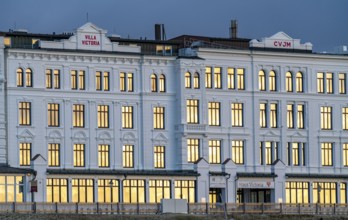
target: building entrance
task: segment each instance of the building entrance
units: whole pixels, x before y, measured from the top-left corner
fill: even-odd
[[[254,189],[250,190],[250,202],[253,203],[267,203],[271,202],[271,190],[267,189]]]

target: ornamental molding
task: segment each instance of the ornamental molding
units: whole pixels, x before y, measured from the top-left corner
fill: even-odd
[[[32,141],[35,137],[35,136],[30,130],[26,129],[24,130],[17,135],[17,138],[24,141]]]

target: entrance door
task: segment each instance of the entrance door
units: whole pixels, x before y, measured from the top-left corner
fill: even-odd
[[[209,195],[209,203],[221,203],[222,201],[221,196],[222,198],[222,192],[220,188],[210,188]]]
[[[267,203],[271,202],[271,190],[267,189],[252,189],[250,192],[250,202],[253,203]]]

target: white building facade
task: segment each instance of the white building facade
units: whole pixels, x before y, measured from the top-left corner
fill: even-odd
[[[109,39],[104,30],[88,22],[76,31],[70,38],[52,41],[38,39],[36,48],[17,48],[0,45],[0,86],[1,90],[0,125],[0,159],[3,164],[0,175],[3,179],[0,200],[7,202],[35,201],[40,202],[93,202],[158,203],[163,198],[183,198],[191,202],[276,202],[299,203],[347,203],[348,161],[348,110],[347,91],[348,57],[340,55],[326,55],[312,53],[312,44],[303,44],[281,32],[260,41],[251,40],[249,49],[221,49],[202,47],[182,49],[179,56],[163,56],[144,54],[139,46],[123,45]]]

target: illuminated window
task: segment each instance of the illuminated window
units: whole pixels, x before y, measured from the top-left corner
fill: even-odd
[[[291,165],[296,166],[300,166],[300,165],[304,166],[305,164],[305,143],[297,142],[288,142],[287,149],[288,165],[291,166]]]
[[[219,67],[215,67],[214,70],[214,84],[215,88],[220,89],[222,88],[221,75],[221,68]]]
[[[134,86],[133,77],[133,73],[129,73],[121,72],[120,75],[120,91],[123,92],[132,92],[134,91],[133,86]]]
[[[48,178],[46,181],[46,198],[47,202],[52,203],[67,203],[68,201],[68,180],[66,179],[52,178]]]
[[[286,87],[286,91],[289,92],[293,92],[293,82],[292,73],[290,72],[286,72],[286,84],[285,82]]]
[[[29,102],[19,102],[19,125],[31,125],[31,103]]]
[[[98,128],[109,128],[109,106],[107,105],[98,105]]]
[[[127,129],[132,129],[133,127],[133,107],[131,106],[122,106],[122,128]]]
[[[72,202],[75,203],[93,203],[94,201],[94,180],[92,179],[72,179]]]
[[[333,204],[337,203],[336,197],[337,193],[336,188],[336,183],[334,182],[313,182],[313,201],[314,203],[325,204]]]
[[[212,126],[220,126],[220,102],[209,102],[208,105],[208,117],[209,125]]]
[[[275,91],[277,90],[276,79],[276,73],[274,71],[270,71],[269,76],[269,91]]]
[[[348,107],[343,107],[342,110],[342,129],[344,130],[348,130]]]
[[[209,191],[209,202],[210,204],[221,203],[221,189],[217,188],[210,188]]]
[[[126,80],[126,73],[122,72],[120,74],[120,79],[119,77],[120,81],[120,90],[121,92],[125,92],[127,87]]]
[[[185,199],[189,202],[187,203],[194,203],[195,201],[195,181],[191,180],[176,180],[175,183],[175,199]]]
[[[265,103],[260,103],[260,127],[262,128],[266,128],[267,126],[267,120],[266,105]]]
[[[71,89],[75,90],[79,89],[80,90],[85,90],[85,71],[79,70],[81,71],[73,70],[71,72]]]
[[[109,167],[110,162],[109,164],[110,159],[109,154],[109,145],[101,144],[99,144],[98,147],[98,166],[101,167]]]
[[[165,168],[165,147],[163,146],[154,146],[154,167],[157,168]]]
[[[151,77],[151,92],[157,92],[157,78],[156,74],[152,74]]]
[[[342,152],[343,154],[342,153],[343,161],[343,166],[348,166],[348,143],[343,143],[342,146]]]
[[[338,184],[340,185],[340,203],[342,204],[346,204],[347,200],[346,187],[346,183],[342,183]]]
[[[232,142],[232,161],[236,164],[244,164],[244,141],[240,140],[235,140],[233,141]]]
[[[161,74],[159,78],[159,91],[162,92],[166,92],[166,84],[165,75],[163,74]]]
[[[198,73],[196,72],[194,75],[193,81],[193,85],[194,89],[199,89],[200,87],[200,77]]]
[[[200,140],[198,139],[187,139],[187,151],[188,161],[189,163],[193,163],[197,161],[199,158],[199,152]]]
[[[48,103],[47,107],[48,109],[48,126],[51,127],[58,127],[60,126],[59,109],[59,104],[55,103]]]
[[[245,78],[244,69],[242,68],[238,68],[237,71],[237,89],[240,90],[244,90],[245,88]]]
[[[296,92],[301,93],[303,92],[303,74],[301,72],[297,72],[296,77]]]
[[[49,143],[48,146],[48,166],[53,167],[59,167],[60,165],[60,144],[56,143]]]
[[[123,202],[126,203],[145,203],[145,181],[143,180],[123,180]]]
[[[4,203],[7,202],[23,202],[23,195],[26,191],[24,187],[23,180],[23,176],[14,176],[10,174],[0,175],[0,202]]]
[[[285,188],[286,196],[286,203],[297,204],[305,204],[309,203],[309,183],[307,182],[286,182]]]
[[[186,105],[187,123],[190,124],[198,124],[199,122],[199,100],[193,99],[189,99],[186,101]]]
[[[149,202],[152,203],[161,203],[161,199],[170,199],[170,189],[171,189],[169,180],[149,180]]]
[[[339,93],[342,94],[346,94],[346,74],[344,73],[340,73],[339,76]]]
[[[190,72],[186,72],[185,75],[185,88],[191,88],[191,73]]]
[[[85,114],[84,105],[82,104],[73,104],[73,127],[79,127],[83,128],[85,125],[84,126]]]
[[[134,91],[133,84],[134,86],[133,77],[133,73],[128,73],[127,76],[127,87],[128,85],[127,89],[129,89],[126,91],[130,92],[133,92]]]
[[[134,146],[132,145],[124,145],[123,148],[122,156],[123,158],[123,167],[126,168],[130,168],[134,167]]]
[[[333,75],[332,73],[328,73],[318,72],[317,75],[317,92],[320,93],[324,93],[331,94],[334,92],[333,83]]]
[[[219,140],[209,140],[209,163],[213,164],[217,164],[221,163],[221,141]]]
[[[205,87],[208,88],[212,88],[212,68],[210,67],[206,67],[205,80]]]
[[[297,104],[297,128],[300,129],[304,129],[305,125],[304,122],[305,118],[303,117],[305,117],[304,110],[304,105],[299,104],[298,106]]]
[[[30,166],[31,156],[31,143],[19,143],[19,165],[22,166]]]
[[[154,129],[164,129],[165,127],[165,108],[163,107],[154,107],[153,110],[153,125]]]
[[[266,89],[266,85],[265,74],[263,70],[260,70],[258,75],[259,85],[258,83],[259,87],[260,92],[261,91],[265,91]]]
[[[46,69],[46,88],[48,89],[52,89],[52,88],[56,89],[60,89],[60,70],[54,69]]]
[[[11,38],[9,37],[4,37],[4,46],[9,47],[11,46]]]
[[[231,106],[231,118],[232,122],[231,123],[232,127],[243,127],[243,104],[241,103],[232,103]]]
[[[260,149],[260,164],[263,165],[271,165],[274,161],[278,159],[278,142],[274,142],[264,141],[266,142],[261,142],[259,143]]]
[[[287,128],[294,128],[294,105],[290,104],[287,104]]]
[[[26,78],[25,86],[28,87],[33,87],[33,74],[31,69],[29,67],[27,70],[26,68],[25,80]]]
[[[324,166],[332,166],[333,164],[333,143],[329,143],[325,142],[327,143],[321,143],[321,165]]]
[[[17,73],[16,78],[17,76],[17,87],[23,87],[24,85],[24,80],[23,69],[19,68],[18,68],[16,72]]]
[[[320,72],[318,73],[317,74],[317,92],[320,93],[324,93],[324,73]]]
[[[321,128],[323,130],[331,130],[332,128],[332,107],[326,106],[322,106],[321,109],[321,118],[320,116]]]
[[[74,167],[84,167],[85,165],[85,145],[83,144],[74,144],[73,147],[73,154],[74,158],[73,163],[74,161]]]
[[[235,73],[234,68],[227,68],[227,82],[228,86],[227,84],[228,89],[235,89]]]
[[[97,73],[96,71],[96,90],[99,91],[109,91],[109,72],[102,72],[98,71]]]
[[[118,203],[119,201],[119,181],[117,180],[103,179],[99,179],[98,182],[98,202],[101,203]]]
[[[326,92],[330,94],[334,93],[333,92],[333,74],[331,73],[326,73]]]

